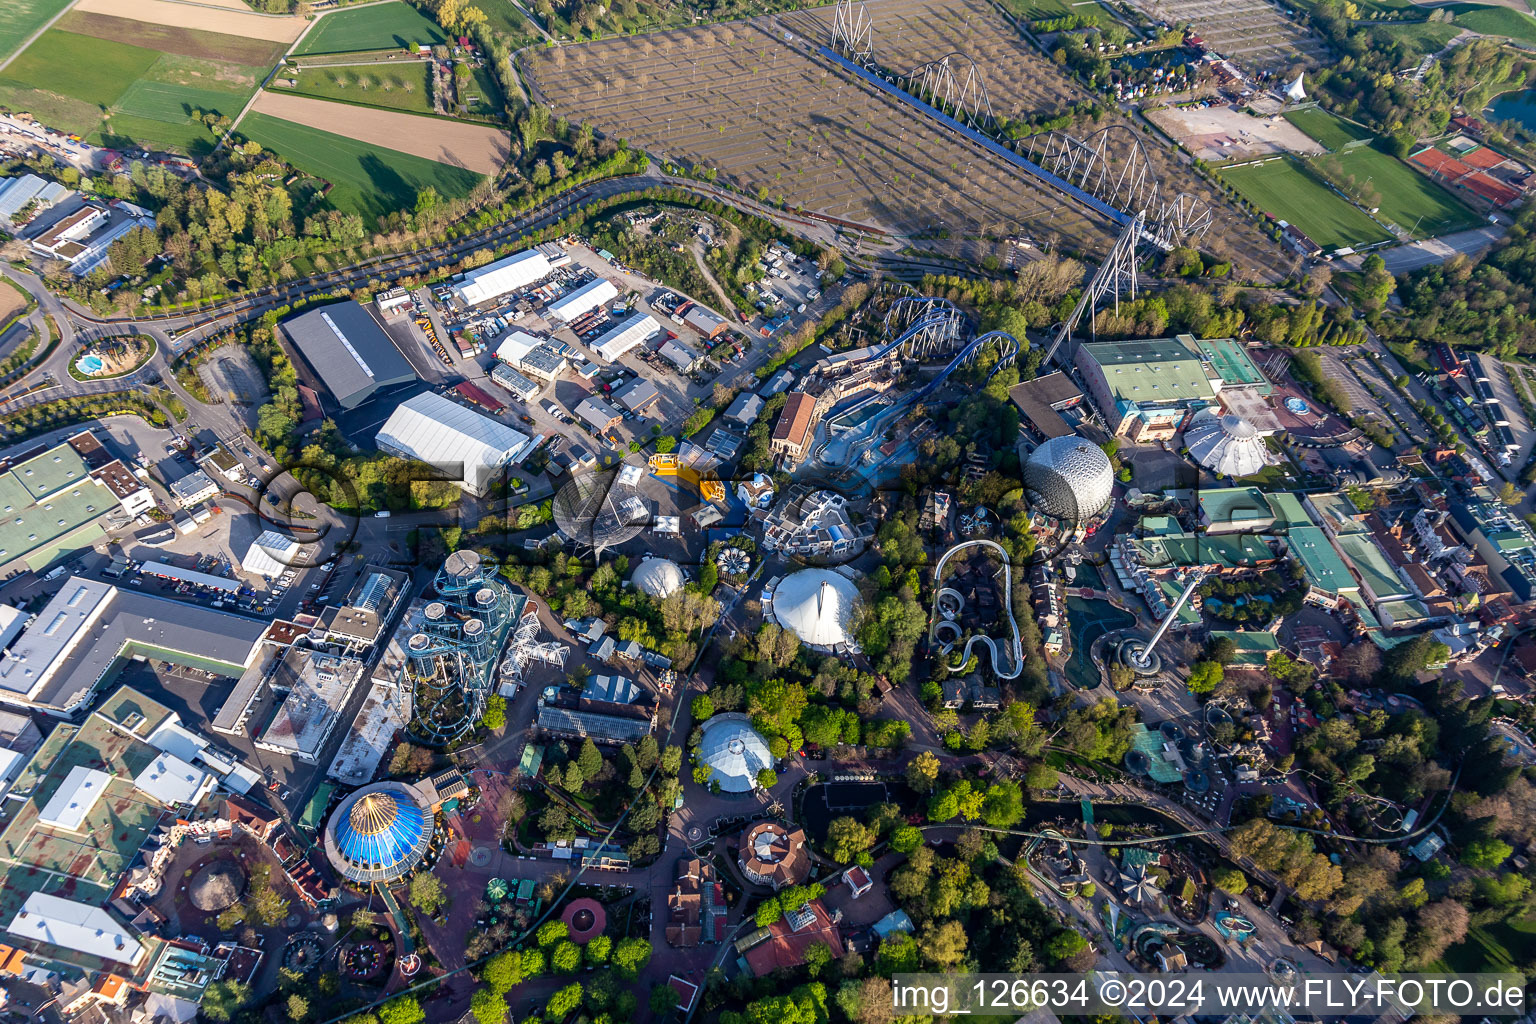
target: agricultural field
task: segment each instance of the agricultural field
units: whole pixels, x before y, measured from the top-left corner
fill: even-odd
[[[4,5],[5,17],[0,20],[0,62],[10,56],[33,33],[40,29],[52,18],[68,6],[69,0],[8,0]]]
[[[49,126],[83,136],[94,144],[125,148],[137,144],[150,148],[196,153],[213,145],[213,135],[196,120],[202,113],[237,114],[283,46],[270,41],[226,37],[206,31],[168,27],[88,12],[72,11],[0,71],[0,104],[29,112]]]
[[[1298,22],[1285,17],[1278,6],[1267,0],[1131,0],[1134,6],[1151,19],[1173,25],[1190,25],[1205,40],[1207,47],[1240,64],[1261,71],[1288,70],[1297,64],[1316,66],[1329,60],[1326,44]]]
[[[1366,214],[1336,194],[1297,162],[1284,158],[1257,164],[1224,169],[1221,175],[1248,200],[1277,219],[1293,224],[1326,250],[1349,246],[1360,246],[1388,240],[1392,237]]]
[[[1314,108],[1284,113],[1284,118],[1330,151],[1335,153],[1351,143],[1374,138],[1369,130],[1340,118],[1322,109]]]
[[[1011,119],[1040,115],[1052,119],[1075,103],[1085,105],[1103,101],[1063,75],[1051,62],[1042,56],[985,0],[872,0],[867,4],[876,27],[875,52],[891,67],[910,68],[952,52],[965,53],[975,61],[983,76],[994,114]],[[1204,180],[1191,174],[1174,152],[1145,136],[1145,149],[1151,165],[1163,181],[1178,183],[1169,191],[1190,193],[1216,208],[1217,226],[1202,243],[1243,268],[1271,268],[1279,261],[1274,245]],[[781,16],[777,21],[809,40],[820,41],[830,38],[832,11],[824,7]],[[1071,128],[1080,138],[1111,125],[1126,126],[1141,136],[1140,128],[1110,111],[1095,123],[1082,119]]]
[[[413,47],[421,44],[436,45],[447,41],[447,35],[437,24],[404,2],[392,2],[353,9],[334,10],[322,16],[294,51],[295,55],[335,53]]]
[[[506,132],[489,127],[444,118],[426,117],[395,111],[362,108],[287,93],[266,91],[258,95],[252,110],[384,148],[394,148],[401,143],[408,144],[411,152],[428,160],[466,169],[476,174],[494,174],[504,165],[510,153],[510,136]]]
[[[782,29],[766,19],[524,52],[524,68],[535,95],[559,113],[624,138],[661,158],[715,171],[738,187],[790,205],[898,233],[1002,236],[1016,231],[1087,253],[1107,251],[1109,231],[1052,191],[961,142],[903,104],[864,83],[843,78],[826,65],[784,42]]]
[[[317,67],[304,69],[294,74],[281,76],[272,87],[275,91],[420,113],[432,113],[431,89],[428,63],[421,62],[389,67]],[[297,82],[292,87],[284,84],[289,81]]]
[[[241,40],[255,40],[291,45],[311,23],[303,18],[261,16],[245,8],[222,9],[217,5],[184,3],[173,0],[79,0],[70,14],[98,14],[135,21],[143,25],[165,26],[197,32],[208,32]]]
[[[1444,188],[1388,153],[1367,145],[1333,157],[1319,159],[1336,161],[1343,174],[1362,182],[1370,181],[1370,191],[1378,196],[1380,220],[1394,224],[1420,238],[1432,237],[1474,227],[1484,221]]]
[[[417,193],[430,185],[444,198],[466,197],[483,176],[464,167],[453,166],[374,143],[361,141],[254,110],[240,122],[239,132],[277,153],[304,172],[332,184],[326,199],[338,210],[359,213],[370,224],[395,210],[413,208]],[[355,117],[368,113],[359,108],[342,107]],[[400,141],[416,149],[415,140],[403,134]]]

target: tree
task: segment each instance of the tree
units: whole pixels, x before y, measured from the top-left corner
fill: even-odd
[[[891,833],[889,839],[889,846],[893,852],[905,854],[914,851],[922,842],[922,832],[917,828],[910,825],[902,825],[895,828]]]
[[[859,854],[866,851],[872,847],[876,837],[870,829],[856,819],[848,816],[844,816],[832,820],[829,825],[826,843],[827,855],[839,863],[851,864]]]
[[[508,951],[497,954],[486,961],[480,972],[481,980],[495,993],[504,994],[523,981],[521,959],[517,952]]]
[[[911,788],[919,792],[931,792],[936,782],[940,768],[940,761],[931,751],[923,751],[906,766],[906,778]]]
[[[588,780],[594,779],[602,770],[603,760],[601,755],[591,737],[587,737],[584,741],[576,762],[580,767],[583,777]]]
[[[764,790],[770,790],[777,784],[778,778],[776,773],[770,768],[763,768],[757,773],[756,780],[757,786]]]
[[[600,935],[590,939],[583,950],[586,963],[596,966],[608,963],[612,950],[612,941],[610,937],[605,935]]]
[[[1247,890],[1248,881],[1242,871],[1234,867],[1222,867],[1213,872],[1212,879],[1215,886],[1234,896],[1240,895]]]
[[[569,927],[565,922],[559,919],[551,919],[539,927],[536,936],[537,945],[542,949],[547,949],[569,939]]]
[[[473,993],[470,1005],[470,1011],[480,1024],[503,1024],[507,1015],[507,1005],[503,995],[488,988],[480,988]]]
[[[1037,762],[1026,771],[1025,778],[1025,785],[1032,790],[1043,790],[1056,788],[1059,781],[1059,774],[1054,768],[1044,762]]]
[[[420,872],[411,879],[409,890],[410,901],[419,910],[431,917],[437,916],[442,910],[446,900],[446,894],[441,882],[437,877],[429,872]]]
[[[427,1018],[416,996],[403,995],[392,999],[380,1006],[377,1013],[379,1024],[421,1024]]]
[[[308,1000],[302,995],[298,993],[293,993],[288,996],[285,1005],[285,1012],[288,1018],[296,1024],[305,1020],[309,1015],[310,1009]]]
[[[551,1021],[562,1021],[578,1008],[582,1000],[583,988],[580,982],[574,982],[569,985],[556,991],[546,1003],[545,1014]]]
[[[827,966],[831,964],[833,957],[830,947],[825,942],[817,942],[806,948],[804,955],[804,962],[811,977],[816,978],[820,976]]]
[[[1467,844],[1461,858],[1463,864],[1472,868],[1490,870],[1495,869],[1512,855],[1514,849],[1507,843],[1498,839],[1479,839]]]
[[[201,1005],[201,1015],[218,1024],[224,1024],[233,1018],[251,999],[252,991],[250,985],[231,979],[224,979],[212,983],[206,988]]]
[[[482,717],[482,724],[488,729],[493,731],[501,729],[506,724],[506,698],[499,695],[492,695],[487,698],[485,710]]]
[[[699,694],[692,699],[690,709],[695,723],[701,722],[713,716],[715,712],[714,701],[706,694]]]
[[[964,926],[958,921],[950,920],[926,928],[919,935],[917,941],[922,954],[933,966],[942,971],[953,970],[965,956],[968,939]]]
[[[565,940],[554,947],[550,957],[551,967],[556,974],[573,974],[580,970],[582,965],[582,955],[581,950],[573,941]]]
[[[624,938],[616,944],[613,955],[614,964],[624,978],[632,980],[638,976],[640,971],[649,963],[652,951],[650,943],[646,940],[638,938]]]
[[[1047,943],[1042,952],[1048,963],[1057,964],[1063,963],[1072,959],[1087,949],[1088,944],[1086,939],[1076,932],[1063,929],[1055,933]]]
[[[663,983],[652,986],[648,1000],[651,1013],[661,1016],[668,1014],[677,1009],[679,1004],[677,991],[669,984]]]
[[[1224,670],[1221,662],[1210,660],[1202,660],[1194,663],[1191,668],[1187,686],[1190,693],[1198,694],[1211,693],[1224,679]]]

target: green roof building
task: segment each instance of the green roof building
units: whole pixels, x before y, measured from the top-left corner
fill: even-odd
[[[1248,354],[1245,347],[1235,338],[1207,339],[1196,342],[1196,347],[1202,356],[1221,379],[1223,388],[1247,387],[1254,388],[1260,395],[1267,396],[1274,390],[1269,382]]]
[[[1260,532],[1269,530],[1275,522],[1275,515],[1267,496],[1255,486],[1208,489],[1199,491],[1199,512],[1200,522],[1210,535],[1228,532]]]
[[[1270,656],[1279,650],[1278,641],[1274,634],[1266,631],[1212,631],[1209,635],[1211,640],[1222,638],[1231,640],[1237,649],[1231,662],[1232,666],[1262,668],[1267,665]]]
[[[1360,588],[1343,559],[1334,548],[1325,533],[1317,526],[1292,527],[1286,539],[1290,550],[1299,562],[1314,595],[1329,600],[1358,597]]]
[[[1172,338],[1088,343],[1080,346],[1075,360],[1092,397],[1112,432],[1139,441],[1171,438],[1193,410],[1214,404],[1221,380],[1213,377],[1190,335]]]

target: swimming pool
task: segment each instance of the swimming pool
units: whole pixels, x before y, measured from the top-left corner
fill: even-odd
[[[82,355],[76,363],[76,367],[83,373],[88,374],[99,374],[104,367],[104,362],[99,356],[92,354]]]

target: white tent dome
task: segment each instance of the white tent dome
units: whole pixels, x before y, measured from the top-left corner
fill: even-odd
[[[1268,462],[1265,443],[1251,423],[1233,414],[1221,415],[1210,409],[1203,409],[1194,415],[1186,428],[1184,438],[1191,456],[1204,467],[1219,475],[1234,478],[1248,477],[1260,472]]]
[[[1294,102],[1299,102],[1306,99],[1306,94],[1303,80],[1304,76],[1304,72],[1298,72],[1296,79],[1287,86],[1285,94],[1288,99]]]
[[[664,598],[681,589],[685,581],[682,571],[675,562],[662,558],[645,558],[633,571],[630,578],[630,584],[644,593],[659,599]]]
[[[738,713],[721,713],[709,719],[702,725],[699,752],[700,762],[710,768],[710,776],[706,784],[717,782],[724,792],[745,793],[757,788],[757,775],[762,769],[772,767],[773,762],[766,740],[752,728],[748,716]]]
[[[775,589],[772,599],[772,613],[779,625],[794,632],[803,642],[813,647],[828,649],[852,643],[850,630],[861,602],[857,586],[846,577],[828,569],[811,568],[798,571],[784,578]]]

